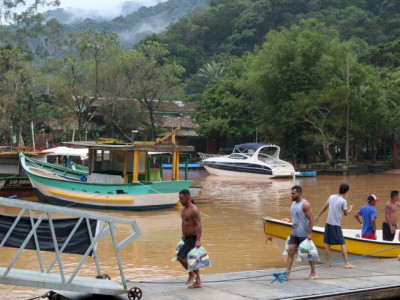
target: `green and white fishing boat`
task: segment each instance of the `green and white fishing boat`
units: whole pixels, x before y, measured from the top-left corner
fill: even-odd
[[[20,156],[21,164],[29,178],[39,200],[62,206],[74,206],[103,209],[132,210],[147,210],[173,207],[178,201],[178,192],[183,189],[189,189],[191,185],[191,180],[179,180],[179,161],[180,153],[194,151],[193,146],[180,146],[175,144],[175,136],[177,129],[165,137],[154,142],[136,142],[132,144],[110,144],[91,142],[70,142],[65,144],[74,147],[83,147],[89,149],[89,171],[87,175],[70,169],[68,174],[58,174],[40,167],[34,160],[27,157],[21,153]],[[159,181],[152,180],[154,176],[151,171],[151,158],[149,152],[164,153],[170,153],[173,166],[171,180],[162,181],[162,176],[157,176]],[[170,138],[171,143],[163,143]]]

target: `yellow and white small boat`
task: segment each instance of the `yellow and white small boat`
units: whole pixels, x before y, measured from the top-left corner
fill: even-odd
[[[361,239],[361,229],[343,229],[343,233],[348,254],[352,255],[361,256],[381,257],[382,258],[398,257],[400,254],[400,243],[398,239],[399,232],[400,230],[397,230],[394,241],[382,241],[382,230],[377,230],[376,232],[377,240]],[[267,236],[272,238],[283,253],[287,237],[291,234],[292,224],[286,220],[280,220],[267,217],[263,217],[264,231]],[[324,227],[320,227],[314,226],[313,229],[312,240],[318,249],[325,249],[325,245],[323,241],[324,233]],[[335,245],[331,246],[331,250],[337,252],[341,252],[341,245]]]

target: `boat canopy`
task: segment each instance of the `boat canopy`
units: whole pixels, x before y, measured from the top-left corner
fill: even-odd
[[[88,149],[86,148],[72,148],[61,146],[60,147],[50,148],[52,149],[43,150],[42,153],[44,153],[50,156],[78,156],[83,160],[88,159]]]
[[[250,149],[255,151],[261,147],[266,146],[270,146],[270,144],[260,143],[243,143],[245,144],[241,144],[235,145],[235,147],[234,148],[242,152],[245,150],[246,150]]]

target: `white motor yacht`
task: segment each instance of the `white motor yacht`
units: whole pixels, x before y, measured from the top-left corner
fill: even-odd
[[[250,178],[266,178],[289,177],[293,177],[295,173],[294,167],[289,163],[280,159],[279,157],[280,147],[276,145],[257,143],[247,143],[243,144],[235,145],[233,152],[229,155],[219,156],[215,156],[199,153],[202,159],[202,163],[204,167],[211,175]]]

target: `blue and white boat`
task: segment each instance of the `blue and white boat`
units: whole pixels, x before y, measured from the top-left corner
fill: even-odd
[[[223,176],[249,178],[255,178],[259,179],[266,178],[294,177],[295,173],[294,167],[288,162],[284,161],[279,158],[280,151],[280,147],[276,145],[259,143],[247,143],[243,144],[235,145],[233,153],[229,155],[219,156],[213,156],[200,153],[202,159],[202,163],[205,169],[212,175]]]

